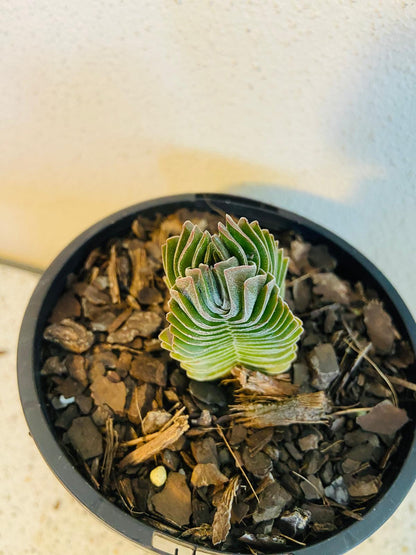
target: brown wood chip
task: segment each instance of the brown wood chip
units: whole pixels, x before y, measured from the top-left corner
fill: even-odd
[[[240,484],[240,479],[238,475],[232,478],[225,489],[217,508],[217,510],[214,516],[212,531],[212,542],[214,546],[225,541],[231,527],[231,516],[232,506]]]
[[[128,466],[134,466],[146,461],[166,448],[167,448],[176,441],[189,429],[188,416],[179,416],[172,424],[172,425],[162,432],[158,433],[156,437],[147,443],[141,445],[121,460],[120,467],[122,469]]]
[[[110,257],[107,269],[111,299],[113,304],[116,304],[120,302],[120,293],[117,276],[117,264],[116,249],[116,245],[112,245],[110,252]]]
[[[384,310],[382,304],[377,301],[371,301],[364,309],[364,321],[367,329],[368,335],[377,352],[384,354],[390,353],[393,348],[395,336],[395,332],[390,315]]]
[[[220,485],[228,481],[228,478],[223,474],[220,471],[216,465],[211,463],[207,463],[205,464],[198,464],[194,467],[191,478],[191,482],[194,487],[200,487],[212,485]]]
[[[107,376],[98,376],[91,385],[91,394],[97,406],[109,406],[115,414],[121,416],[124,414],[124,410],[126,399],[126,395],[127,391],[124,382],[115,383],[109,380]]]
[[[145,249],[140,246],[140,242],[134,240],[130,242],[129,249],[129,254],[132,266],[132,278],[130,286],[130,295],[136,298],[141,289],[149,285],[149,270],[147,267],[147,257]]]
[[[178,472],[170,472],[165,486],[161,492],[156,494],[151,498],[151,502],[158,513],[179,526],[184,526],[188,524],[192,513],[192,504],[191,493],[187,484],[186,477]]]

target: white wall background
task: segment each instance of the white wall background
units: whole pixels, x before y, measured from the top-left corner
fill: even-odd
[[[88,225],[119,208],[150,197],[188,191],[220,191],[256,197],[296,211],[323,224],[353,243],[386,273],[415,313],[416,181],[416,4],[412,1],[374,0],[250,1],[156,0],[114,1],[108,0],[0,1],[0,255],[45,266],[66,243]]]

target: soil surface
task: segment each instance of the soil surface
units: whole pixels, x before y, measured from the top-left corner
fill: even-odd
[[[409,419],[402,406],[414,401],[415,386],[405,376],[415,359],[406,338],[401,337],[377,293],[361,283],[350,283],[337,273],[337,261],[325,244],[311,245],[290,229],[277,237],[290,257],[285,300],[305,325],[296,361],[289,373],[274,378],[253,370],[235,368],[227,380],[205,383],[193,382],[161,346],[157,336],[166,325],[169,294],[164,283],[160,246],[169,236],[179,234],[186,218],[215,233],[218,216],[182,210],[166,218],[136,219],[129,233],[93,250],[77,274],[68,275],[66,288],[52,312],[44,335],[42,375],[50,416],[62,446],[78,469],[100,493],[135,517],[176,536],[217,549],[240,552],[277,552],[317,542],[360,520],[391,481],[403,432]]]

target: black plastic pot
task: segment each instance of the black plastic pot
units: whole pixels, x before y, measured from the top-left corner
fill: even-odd
[[[293,229],[301,233],[305,239],[314,243],[326,243],[338,261],[337,272],[344,278],[363,282],[378,291],[401,334],[408,338],[416,352],[416,325],[404,303],[392,286],[374,265],[347,243],[324,228],[295,214],[254,200],[222,194],[189,194],[156,199],[132,206],[104,219],[84,232],[62,251],[42,276],[26,310],[20,333],[18,349],[18,382],[22,406],[32,436],[45,460],[62,483],[86,508],[113,528],[140,545],[176,555],[191,555],[195,553],[218,553],[218,551],[201,548],[190,542],[180,541],[141,522],[108,501],[88,483],[84,477],[75,469],[57,442],[53,425],[49,418],[40,377],[42,333],[50,313],[65,286],[66,276],[80,267],[91,249],[106,242],[109,238],[127,233],[133,220],[139,213],[149,217],[156,212],[166,215],[184,207],[200,210],[218,210],[231,213],[236,216],[245,216],[250,220],[258,219],[262,227],[268,228],[278,236],[279,231]],[[416,445],[414,424],[408,424],[404,430],[400,451],[392,460],[391,470],[386,477],[381,494],[376,502],[363,518],[331,537],[306,548],[293,548],[289,551],[307,555],[342,554],[360,543],[377,529],[392,515],[403,499],[416,478]],[[416,419],[415,403],[406,407],[414,423]]]

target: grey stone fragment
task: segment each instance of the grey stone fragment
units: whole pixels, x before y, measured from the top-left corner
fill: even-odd
[[[142,420],[147,413],[151,408],[152,404],[155,394],[155,387],[151,384],[145,383],[134,388],[127,415],[131,423],[138,425]]]
[[[285,447],[288,452],[293,459],[299,462],[303,459],[303,455],[302,454],[296,447],[293,442],[285,442]]]
[[[360,466],[361,463],[359,461],[351,459],[352,458],[346,458],[342,463],[342,469],[345,474],[348,474],[357,471]]]
[[[298,443],[301,450],[305,452],[306,451],[318,449],[319,439],[318,435],[314,433],[311,433],[298,439]]]
[[[94,334],[84,326],[68,318],[64,318],[59,324],[52,324],[46,328],[43,335],[46,340],[59,344],[63,348],[67,350],[78,354],[84,352],[90,348],[94,341]]]
[[[302,472],[313,475],[316,474],[327,461],[329,456],[323,453],[318,450],[311,450],[313,451],[308,451],[304,457],[304,462],[302,466]]]
[[[89,416],[74,418],[70,428],[67,433],[69,440],[74,448],[84,460],[99,456],[103,454],[102,436],[101,434],[92,420]]]
[[[246,445],[241,453],[243,462],[245,468],[255,476],[259,478],[263,478],[265,476],[271,471],[272,467],[272,462],[269,456],[262,452],[255,453],[254,455],[251,454],[249,449]]]
[[[305,312],[308,307],[312,297],[311,286],[307,280],[299,280],[294,282],[293,289],[293,294],[295,309],[296,313],[300,313]]]
[[[307,478],[308,481],[304,480],[299,484],[307,500],[312,500],[321,499],[323,496],[324,490],[320,479],[316,476],[312,475],[308,475]]]
[[[369,432],[366,432],[360,429],[356,429],[355,431],[349,432],[344,435],[344,440],[345,444],[349,447],[354,447],[357,445],[364,443],[369,443],[376,447],[380,445],[379,439],[377,435]]]
[[[303,509],[296,507],[291,511],[286,511],[280,518],[278,522],[279,529],[284,533],[291,537],[295,537],[300,534],[304,532],[311,518],[311,511]]]
[[[175,452],[169,449],[165,449],[162,453],[161,457],[161,461],[163,465],[172,470],[176,471],[178,468],[181,461],[180,456]]]
[[[305,393],[313,391],[309,384],[310,376],[310,372],[308,366],[303,362],[293,363],[293,383],[299,386],[299,393]]]
[[[256,523],[277,518],[281,513],[287,504],[292,500],[292,496],[280,485],[275,482],[271,484],[260,493],[259,498],[259,502],[256,510],[253,515],[253,521]]]
[[[323,467],[323,468],[320,473],[320,477],[322,481],[325,486],[329,485],[333,478],[333,468],[332,464],[329,460]]]
[[[93,383],[90,388],[91,390],[91,395],[94,401],[97,406],[109,406],[116,414],[120,416],[124,414],[124,408],[126,400],[126,387],[124,382],[113,383],[107,376],[99,376]]]
[[[202,402],[208,405],[213,405],[224,406],[228,403],[223,389],[219,386],[215,384],[204,382],[200,382],[192,380],[189,383],[189,390],[192,395],[197,399]]]
[[[67,407],[64,411],[60,413],[58,417],[55,421],[55,426],[62,429],[67,430],[70,426],[75,418],[79,416],[79,412],[77,406],[73,403]]]
[[[356,421],[363,430],[379,434],[387,435],[396,433],[403,425],[407,423],[409,419],[405,410],[394,406],[389,400],[384,400],[375,406],[368,412],[364,415],[358,417]]]
[[[324,343],[316,346],[311,352],[309,358],[309,363],[312,371],[313,377],[311,382],[314,387],[319,390],[326,389],[339,374],[339,367],[336,355],[332,344],[328,343]]]
[[[106,406],[98,406],[94,411],[91,416],[94,422],[98,427],[105,426],[106,420],[110,417],[112,416],[112,411]]]
[[[349,498],[347,487],[342,476],[340,476],[335,480],[328,486],[324,489],[325,496],[331,499],[340,504],[348,504]]]
[[[201,440],[191,441],[191,450],[196,462],[200,464],[204,464],[211,463],[218,466],[218,455],[215,440],[210,436]]]

